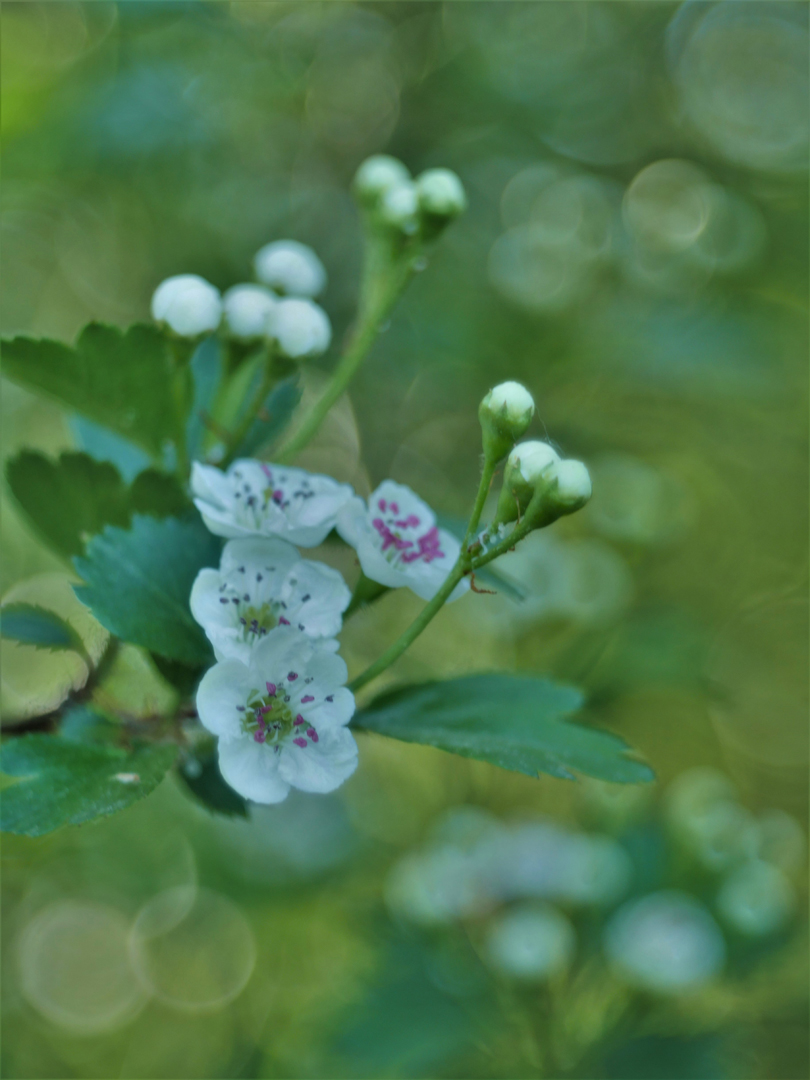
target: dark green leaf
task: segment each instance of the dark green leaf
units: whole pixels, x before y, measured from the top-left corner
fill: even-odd
[[[24,450],[7,464],[7,479],[13,495],[36,529],[51,547],[66,555],[80,554],[84,549],[83,536],[98,533],[107,524],[127,525],[129,520],[127,491],[120,475],[111,463],[97,461],[83,453],[63,453],[58,460],[51,460],[41,454]]]
[[[67,824],[80,824],[124,809],[151,792],[164,776],[176,756],[176,747],[172,745],[140,745],[129,751],[101,745],[87,745],[57,736],[35,734],[7,740],[0,749],[0,771],[7,776],[17,778],[17,782],[4,788],[0,802],[0,827],[4,831],[32,836],[39,836]]]
[[[109,527],[88,543],[85,556],[75,559],[75,566],[86,584],[75,589],[79,599],[90,607],[97,619],[115,635],[165,657],[193,666],[201,666],[212,662],[211,648],[202,630],[190,615],[189,596],[194,580],[200,568],[219,565],[220,541],[206,530],[198,516],[157,519],[136,515],[129,530]]]
[[[136,514],[147,514],[160,518],[180,515],[191,509],[191,504],[176,478],[150,467],[136,476],[129,490],[129,511]]]
[[[518,602],[523,602],[529,593],[522,584],[500,569],[491,564],[475,573],[476,582],[503,594]],[[436,514],[438,526],[453,534],[459,541],[463,540],[466,533],[466,524],[462,519],[440,514]]]
[[[39,648],[54,651],[75,651],[87,660],[85,647],[80,637],[70,624],[53,612],[39,606],[23,603],[10,603],[0,608],[0,633],[2,637]]]
[[[75,413],[69,420],[70,430],[79,449],[84,451],[96,460],[109,462],[115,466],[126,482],[131,482],[138,473],[150,465],[150,457],[143,450],[129,441],[103,427]]]
[[[193,390],[193,400],[186,427],[187,452],[191,460],[201,457],[206,429],[205,418],[212,414],[214,403],[219,392],[223,376],[222,345],[216,337],[209,337],[202,342],[195,352],[190,362]]]
[[[621,739],[605,731],[567,722],[564,718],[577,710],[583,702],[579,690],[536,677],[492,673],[402,687],[383,694],[355,716],[351,726],[411,742],[417,742],[535,776],[542,772],[571,780],[576,772],[614,782],[632,783],[652,780],[653,774],[649,767],[628,757],[628,747]]]
[[[213,751],[201,757],[192,757],[185,761],[178,770],[179,775],[195,798],[207,808],[213,812],[231,816],[248,817],[248,803],[230,787],[223,779],[219,769],[216,752]]]
[[[191,507],[180,486],[174,478],[151,468],[138,475],[129,489],[112,463],[97,461],[85,453],[65,452],[55,461],[35,452],[24,450],[7,464],[7,477],[10,488],[21,508],[37,530],[51,547],[65,555],[81,554],[87,537],[99,533],[106,524],[128,526],[132,511],[162,516],[175,515]]]
[[[3,343],[3,368],[5,376],[30,389],[38,390],[139,445],[160,459],[165,442],[174,438],[177,431],[173,398],[169,391],[170,365],[165,339],[157,328],[141,323],[124,330],[92,322],[81,333],[74,348],[52,340],[18,337]]]
[[[243,441],[237,449],[237,455],[241,457],[253,456],[259,449],[276,441],[289,422],[302,396],[297,373],[276,385],[267,397],[258,417],[247,433]]]

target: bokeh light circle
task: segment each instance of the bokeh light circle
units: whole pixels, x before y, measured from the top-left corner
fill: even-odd
[[[253,932],[239,908],[226,897],[207,889],[194,890],[181,886],[158,893],[139,912],[130,934],[129,951],[134,969],[142,985],[163,1003],[185,1012],[218,1011],[237,997],[250,979],[256,960],[256,948]]]
[[[27,1001],[49,1021],[77,1035],[93,1036],[119,1028],[135,1018],[147,999],[130,963],[127,946],[129,923],[117,909],[102,904],[63,899],[44,908],[25,927],[20,937],[18,955],[23,993]]]

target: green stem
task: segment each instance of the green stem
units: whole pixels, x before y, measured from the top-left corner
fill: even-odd
[[[356,691],[380,674],[403,654],[414,640],[418,637],[441,608],[456,586],[467,573],[476,568],[476,562],[468,549],[468,545],[478,526],[483,508],[497,464],[488,454],[485,460],[473,509],[457,561],[440,589],[403,634],[368,668],[348,685],[351,690]],[[353,595],[347,614],[360,604]],[[355,591],[356,596],[364,580],[362,574]],[[514,542],[510,536],[508,543]]]
[[[384,671],[399,658],[422,632],[444,604],[466,572],[463,556],[461,555],[442,586],[431,601],[423,609],[419,615],[403,634],[373,664],[348,684],[349,689],[354,693]]]
[[[168,346],[171,362],[171,391],[174,402],[177,428],[175,437],[176,471],[181,483],[185,482],[189,474],[189,464],[186,443],[186,426],[190,404],[190,360],[195,345],[185,339],[168,338]]]
[[[503,540],[483,554],[472,558],[470,562],[470,569],[474,572],[482,568],[499,556],[508,552],[521,540],[537,527],[525,520],[519,525]]]
[[[474,506],[462,545],[462,551],[466,552],[479,524],[484,505],[489,492],[494,474],[498,463],[486,455],[484,462],[481,479]]]
[[[228,467],[234,459],[240,446],[256,419],[262,407],[273,382],[273,357],[269,346],[265,346],[262,376],[254,397],[239,423],[231,434],[229,440],[230,445],[227,453],[220,466],[223,469]]]
[[[370,281],[372,274],[367,274],[363,292],[374,293],[374,297],[361,305],[359,323],[322,396],[314,405],[298,430],[276,456],[275,460],[280,463],[289,463],[309,442],[316,433],[327,414],[344,393],[366,356],[396,301],[411,277],[414,269],[415,256],[409,255],[385,275],[387,279],[382,285]],[[374,260],[370,258],[368,263],[373,266]]]

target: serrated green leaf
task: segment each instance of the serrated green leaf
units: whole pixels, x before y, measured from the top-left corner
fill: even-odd
[[[288,424],[301,398],[302,394],[297,373],[276,385],[267,397],[258,417],[251,426],[237,450],[237,457],[252,457],[259,449],[276,441]]]
[[[58,736],[35,734],[7,740],[0,749],[0,773],[18,780],[3,790],[0,802],[0,830],[37,837],[68,824],[80,824],[124,809],[148,794],[156,787],[174,761],[178,749],[172,745],[143,744],[129,751],[101,745],[88,745]]]
[[[245,799],[234,791],[224,780],[219,769],[216,753],[213,752],[202,757],[189,758],[178,770],[178,775],[197,801],[213,812],[229,816],[248,817],[248,805]]]
[[[74,560],[77,571],[86,584],[75,589],[80,600],[88,606],[99,621],[116,636],[165,657],[196,667],[211,663],[213,659],[211,648],[201,628],[190,615],[189,598],[194,579],[201,568],[219,565],[221,542],[207,530],[198,516],[159,519],[135,515],[130,530],[109,527],[88,543],[85,556]]]
[[[212,336],[204,340],[196,350],[190,363],[193,391],[192,405],[186,425],[186,440],[188,457],[192,460],[201,457],[206,431],[205,417],[212,415],[215,402],[221,386],[224,373],[221,344],[217,338]]]
[[[191,507],[178,482],[173,477],[150,468],[140,473],[128,488],[112,463],[97,461],[85,453],[67,452],[52,460],[37,452],[24,450],[7,464],[7,479],[13,495],[36,530],[51,547],[67,556],[81,554],[87,537],[98,533],[108,524],[125,527],[129,524],[132,512],[148,513],[160,517],[176,515]]]
[[[6,376],[27,388],[37,390],[137,444],[160,459],[165,441],[175,439],[177,428],[173,398],[169,391],[170,363],[165,339],[157,327],[137,323],[126,330],[91,322],[81,332],[74,348],[52,340],[17,337],[3,343],[3,371]]]
[[[505,595],[518,602],[523,602],[529,593],[522,584],[500,569],[491,564],[475,573],[476,581]],[[467,524],[461,519],[437,513],[436,517],[439,527],[445,529],[461,541],[465,538]]]
[[[112,464],[95,460],[86,454],[67,452],[52,460],[37,452],[24,450],[8,463],[6,473],[9,486],[16,500],[37,531],[51,547],[66,555],[80,554],[84,547],[82,536],[98,533],[106,524],[127,525],[129,520],[128,493],[120,474]]]
[[[351,726],[411,742],[421,743],[534,776],[544,772],[560,778],[572,779],[578,773],[617,783],[635,783],[654,779],[650,768],[628,756],[628,746],[618,737],[606,731],[568,722],[565,718],[580,708],[583,699],[579,690],[538,677],[492,673],[402,687],[383,694],[355,716]]]
[[[75,651],[89,663],[83,642],[73,627],[54,612],[36,605],[21,603],[10,603],[0,608],[0,635],[4,638],[23,644],[52,651]]]

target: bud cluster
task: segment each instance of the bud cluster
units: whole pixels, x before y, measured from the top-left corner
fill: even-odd
[[[414,179],[404,164],[397,159],[387,155],[374,155],[361,164],[356,174],[353,187],[356,198],[374,224],[409,237],[419,235],[426,239],[432,239],[451,221],[466,209],[467,201],[463,186],[457,175],[450,170],[441,168],[427,170]]]
[[[327,315],[313,300],[326,286],[326,271],[317,255],[309,247],[296,241],[286,240],[268,243],[256,253],[253,263],[258,282],[233,285],[222,296],[217,288],[197,275],[180,275],[168,278],[159,285],[152,298],[151,310],[154,320],[172,335],[193,341],[218,330],[231,340],[246,345],[268,342],[282,356],[292,360],[301,360],[323,354],[331,343],[331,325]]]
[[[509,381],[496,386],[482,400],[479,410],[485,459],[492,466],[506,457],[503,484],[491,529],[521,520],[532,528],[540,528],[583,507],[590,498],[592,491],[590,475],[583,462],[561,458],[548,442],[533,440],[516,443],[526,432],[534,414],[535,406],[530,392],[519,383]]]

